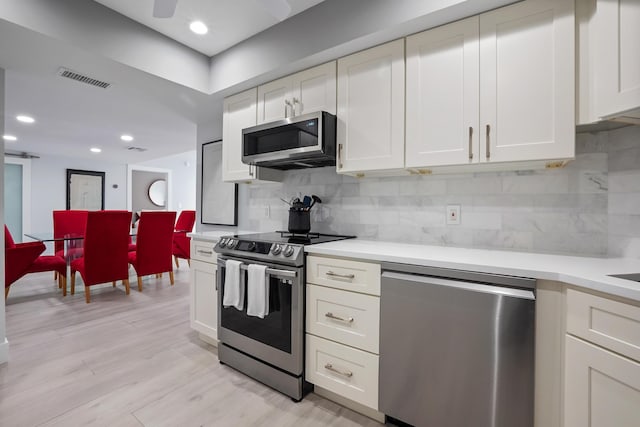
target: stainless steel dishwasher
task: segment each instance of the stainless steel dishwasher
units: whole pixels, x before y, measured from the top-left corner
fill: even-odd
[[[381,289],[379,410],[394,419],[417,426],[436,427],[533,427],[534,381],[535,279],[399,264],[383,264],[382,285]]]

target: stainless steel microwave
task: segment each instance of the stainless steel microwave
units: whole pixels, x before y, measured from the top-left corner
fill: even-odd
[[[242,162],[249,164],[282,170],[329,166],[336,164],[336,116],[324,111],[321,111],[284,119],[243,129]]]

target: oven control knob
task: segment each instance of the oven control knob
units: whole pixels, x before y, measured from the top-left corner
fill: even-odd
[[[232,249],[236,246],[237,242],[237,240],[233,239],[229,239],[226,244],[227,248]]]
[[[286,257],[290,257],[294,252],[294,247],[288,245],[284,247],[283,251],[283,255]]]
[[[279,255],[282,251],[282,246],[279,244],[274,244],[271,251],[273,255]]]
[[[224,238],[220,240],[218,244],[219,246],[219,247],[223,248],[225,247],[227,243],[227,240],[228,239]]]
[[[250,242],[247,249],[249,250],[247,251],[254,251],[256,248],[256,243],[254,242]]]

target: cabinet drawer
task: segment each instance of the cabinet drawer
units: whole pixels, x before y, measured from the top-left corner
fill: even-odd
[[[577,291],[572,289],[567,289],[567,331],[572,334],[631,358],[640,362],[640,307]]]
[[[307,280],[309,283],[379,296],[380,294],[380,281],[381,269],[379,264],[340,259],[311,256],[307,256]]]
[[[191,239],[191,258],[197,260],[210,263],[217,263],[217,255],[214,251],[215,242],[207,241],[203,241]]]
[[[306,323],[308,332],[320,337],[325,338],[374,353],[379,353],[379,325],[380,301],[378,297],[312,285],[308,285],[306,302],[307,314]]]
[[[378,404],[378,371],[379,357],[375,355],[307,334],[306,339],[306,380],[321,387],[366,406],[377,410]]]

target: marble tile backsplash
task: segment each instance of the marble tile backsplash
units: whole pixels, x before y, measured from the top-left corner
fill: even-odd
[[[441,245],[599,256],[640,256],[640,127],[634,126],[612,131],[577,135],[576,159],[563,169],[530,171],[470,173],[465,174],[356,179],[336,174],[334,167],[287,172],[283,183],[242,186],[240,201],[240,228],[261,231],[287,229],[288,207],[280,198],[316,194],[324,201],[312,210],[312,227],[314,231],[342,234],[351,234],[368,239]],[[461,225],[446,225],[445,210],[448,204],[461,204]]]

